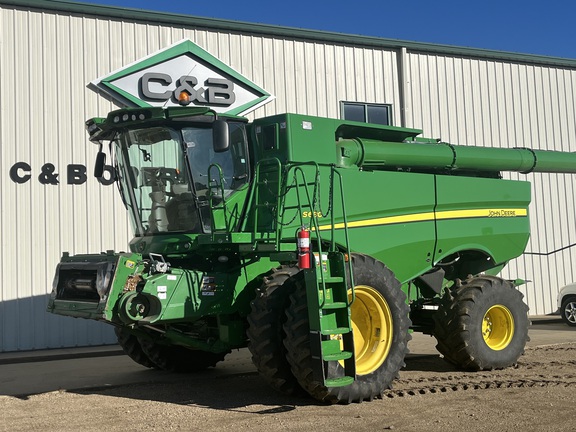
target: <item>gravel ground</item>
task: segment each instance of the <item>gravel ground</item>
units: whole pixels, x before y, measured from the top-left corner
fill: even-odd
[[[576,404],[576,343],[561,344],[529,348],[516,367],[498,371],[472,373],[457,371],[437,356],[410,358],[392,390],[387,391],[382,399],[360,404],[329,406],[318,404],[311,399],[287,397],[268,388],[256,373],[230,376],[212,376],[208,373],[183,376],[178,383],[149,383],[75,391],[60,391],[22,397],[0,396],[0,431],[123,431],[218,431],[222,430],[249,431],[287,430],[308,432],[314,428],[329,428],[333,430],[372,431],[394,430],[399,431],[445,431],[450,430],[483,431],[490,429],[497,431],[574,431],[573,411]]]

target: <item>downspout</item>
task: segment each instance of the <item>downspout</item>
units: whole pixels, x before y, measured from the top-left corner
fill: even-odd
[[[406,69],[407,51],[406,47],[401,47],[397,53],[397,57],[398,79],[399,80],[398,87],[399,92],[400,112],[400,127],[406,127],[406,92],[407,74]]]

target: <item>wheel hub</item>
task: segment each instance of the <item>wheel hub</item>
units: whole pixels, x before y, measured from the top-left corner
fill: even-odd
[[[393,329],[392,314],[386,301],[378,291],[371,287],[363,285],[355,286],[355,300],[351,307],[351,317],[353,330],[356,364],[356,371],[359,376],[371,373],[380,367],[388,355],[392,343]]]
[[[576,323],[576,302],[569,302],[566,306],[564,312],[567,320],[571,323]]]
[[[502,305],[494,305],[488,310],[484,316],[482,324],[482,335],[484,340],[488,347],[496,351],[505,349],[510,343],[514,334],[514,319],[509,309]]]

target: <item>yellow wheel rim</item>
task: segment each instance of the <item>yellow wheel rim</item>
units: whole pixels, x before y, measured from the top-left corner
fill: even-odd
[[[355,287],[355,300],[351,307],[351,317],[354,340],[354,347],[356,363],[356,374],[365,375],[373,372],[380,367],[388,355],[392,343],[393,329],[393,322],[390,309],[385,299],[377,290],[369,286],[361,285]]]
[[[502,305],[494,305],[488,310],[484,316],[482,326],[482,332],[483,338],[488,347],[496,351],[502,350],[510,344],[514,334],[514,322],[513,317],[509,309]]]

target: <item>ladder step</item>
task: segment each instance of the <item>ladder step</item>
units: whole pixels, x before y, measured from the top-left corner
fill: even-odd
[[[329,378],[325,379],[325,385],[328,387],[343,387],[352,384],[354,381],[354,377],[344,376],[345,377]]]
[[[349,305],[345,302],[334,302],[330,303],[325,303],[322,308],[323,309],[346,309],[348,306]]]
[[[321,334],[329,336],[330,335],[342,334],[346,334],[351,332],[351,329],[347,327],[340,327],[338,328],[326,329],[322,329]]]
[[[344,278],[342,277],[335,276],[332,276],[328,277],[324,277],[323,280],[320,276],[319,279],[320,283],[322,280],[326,283],[340,283],[344,282]]]
[[[352,358],[353,353],[349,351],[342,351],[338,353],[328,354],[323,355],[323,360],[326,361],[336,361],[345,360],[351,358]]]

